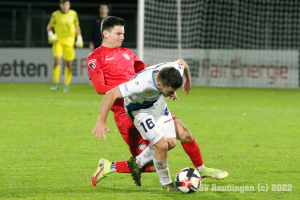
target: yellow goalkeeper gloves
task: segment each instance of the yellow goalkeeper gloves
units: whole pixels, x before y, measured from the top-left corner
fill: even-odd
[[[79,48],[83,48],[84,43],[83,42],[82,35],[77,35],[77,39],[75,45],[75,46]]]
[[[55,43],[57,40],[57,38],[55,34],[54,35],[52,31],[49,31],[48,34],[48,40],[49,44]]]

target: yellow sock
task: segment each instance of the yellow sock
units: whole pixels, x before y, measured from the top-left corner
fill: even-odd
[[[65,73],[64,71],[65,75],[65,85],[68,86],[69,86],[70,82],[71,82],[72,74],[72,69],[68,67],[65,67]]]
[[[57,84],[59,83],[60,69],[60,65],[57,65],[53,67],[53,82]]]

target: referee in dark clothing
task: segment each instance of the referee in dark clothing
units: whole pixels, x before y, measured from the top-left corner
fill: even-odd
[[[98,17],[94,18],[92,22],[92,33],[91,40],[89,46],[90,50],[92,51],[97,48],[102,44],[102,35],[100,30],[101,26],[101,24],[102,20],[108,16],[109,9],[107,5],[105,4],[101,4],[99,8],[99,13],[100,13]]]

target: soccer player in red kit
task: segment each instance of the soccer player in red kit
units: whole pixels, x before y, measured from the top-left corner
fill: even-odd
[[[103,41],[101,46],[93,51],[87,58],[87,64],[89,76],[98,94],[106,94],[106,92],[125,82],[127,82],[138,72],[146,68],[145,64],[129,49],[121,47],[121,45],[124,39],[124,29],[125,23],[123,19],[111,16],[102,21],[101,31],[103,36]],[[176,134],[176,138],[181,141],[181,143],[185,151],[189,156],[195,167],[199,172],[202,177],[212,177],[218,179],[222,179],[227,177],[228,173],[225,171],[212,168],[208,168],[204,166],[202,156],[198,145],[190,132],[178,118],[173,115],[173,119],[175,124]],[[111,109],[114,113],[115,121],[124,140],[129,146],[132,156],[138,156],[148,145],[150,141],[145,141],[130,120],[125,111],[123,99],[117,99]],[[112,172],[127,173],[131,172],[126,160],[122,161],[111,162],[101,157],[97,169],[92,178],[92,185],[95,185],[102,179]],[[146,172],[155,171],[154,166],[147,164],[143,170]],[[189,91],[192,83],[187,83],[183,86]]]

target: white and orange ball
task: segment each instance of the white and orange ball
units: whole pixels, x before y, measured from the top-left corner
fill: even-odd
[[[189,193],[196,192],[199,188],[201,184],[201,177],[197,170],[196,170],[192,168],[183,168],[185,169],[181,169],[177,174],[175,178],[175,183],[179,190],[184,193]]]

